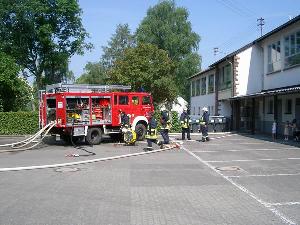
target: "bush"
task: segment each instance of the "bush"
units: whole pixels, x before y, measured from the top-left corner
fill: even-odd
[[[37,132],[39,128],[38,123],[38,112],[0,112],[0,135],[16,135],[33,134]]]

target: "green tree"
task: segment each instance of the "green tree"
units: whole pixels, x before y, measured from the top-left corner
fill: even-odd
[[[102,62],[105,68],[108,70],[113,66],[116,61],[116,60],[120,60],[123,58],[125,50],[128,48],[134,47],[135,45],[135,39],[134,35],[132,35],[128,24],[118,24],[116,29],[115,34],[113,34],[107,46],[103,46],[102,48],[103,52],[102,58]]]
[[[180,94],[187,99],[189,98],[189,83],[187,78],[200,70],[200,57],[197,52],[200,39],[199,35],[192,31],[191,23],[187,20],[189,15],[187,9],[180,7],[176,7],[175,2],[171,0],[164,0],[166,1],[161,1],[156,5],[148,9],[146,17],[142,21],[137,30],[136,37],[138,42],[149,43],[156,45],[158,48],[166,50],[168,53],[170,58],[174,61],[176,66],[175,75],[175,80]]]
[[[62,79],[63,75],[60,73],[62,70],[66,72],[65,68],[69,58],[75,54],[82,54],[85,49],[91,48],[90,44],[86,43],[87,33],[83,27],[81,19],[81,10],[77,0],[10,0],[0,0],[0,41],[2,50],[16,59],[17,64],[23,67],[24,71],[29,71],[30,75],[34,75],[38,90],[42,88],[45,82],[52,83]]]
[[[116,60],[122,60],[126,49],[130,48],[135,46],[135,38],[131,33],[128,24],[118,24],[115,32],[110,39],[107,46],[102,46],[103,53],[99,62],[91,63],[93,62],[88,62],[85,67],[85,71],[76,81],[76,83],[85,84],[83,83],[90,84],[107,84],[107,76],[108,72],[115,64]]]
[[[23,110],[27,108],[27,106],[31,99],[32,93],[31,87],[28,85],[27,81],[22,78],[18,77],[21,67],[16,64],[14,59],[0,51],[0,107],[0,111],[14,111]]]
[[[173,101],[177,96],[175,84],[173,81],[172,74],[174,70],[174,65],[168,55],[166,51],[159,49],[154,45],[141,43],[136,47],[127,49],[122,60],[117,60],[115,65],[109,73],[111,83],[118,83],[127,85],[131,85],[132,89],[136,91],[142,88],[146,91],[152,93],[155,104],[158,104],[167,101]]]
[[[102,63],[98,62],[94,63],[90,62],[88,62],[85,67],[85,71],[76,81],[77,84],[105,84],[107,83],[106,72]]]

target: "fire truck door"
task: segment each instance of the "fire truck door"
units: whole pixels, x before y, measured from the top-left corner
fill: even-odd
[[[140,105],[141,101],[140,100],[140,96],[131,96],[130,102],[131,106],[130,105],[131,113],[130,111],[131,115],[131,123],[132,123],[135,117],[143,115],[143,111]]]
[[[120,115],[119,110],[121,110],[127,114],[131,114],[130,106],[129,101],[129,96],[125,94],[121,94],[114,97],[117,99],[117,102],[115,102],[115,108],[114,113],[118,114],[112,119],[118,124],[120,123]]]
[[[142,99],[142,106],[141,108],[142,112],[141,114],[147,117],[149,112],[150,112],[154,110],[153,107],[151,96],[143,96]]]

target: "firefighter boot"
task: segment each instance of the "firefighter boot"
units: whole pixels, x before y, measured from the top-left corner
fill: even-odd
[[[148,151],[152,151],[154,149],[151,147],[147,147],[143,149],[143,150],[147,152]]]
[[[210,139],[207,135],[206,140],[207,141],[211,140]]]
[[[202,142],[205,142],[206,140],[206,138],[204,137],[202,137]]]

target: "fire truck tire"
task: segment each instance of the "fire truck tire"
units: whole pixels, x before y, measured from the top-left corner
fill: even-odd
[[[140,141],[144,140],[146,133],[146,126],[143,124],[140,123],[136,125],[135,130],[135,131],[137,135],[137,140]]]
[[[97,145],[101,143],[102,139],[102,132],[101,128],[98,128],[92,127],[88,129],[86,139],[87,143],[91,145]]]

